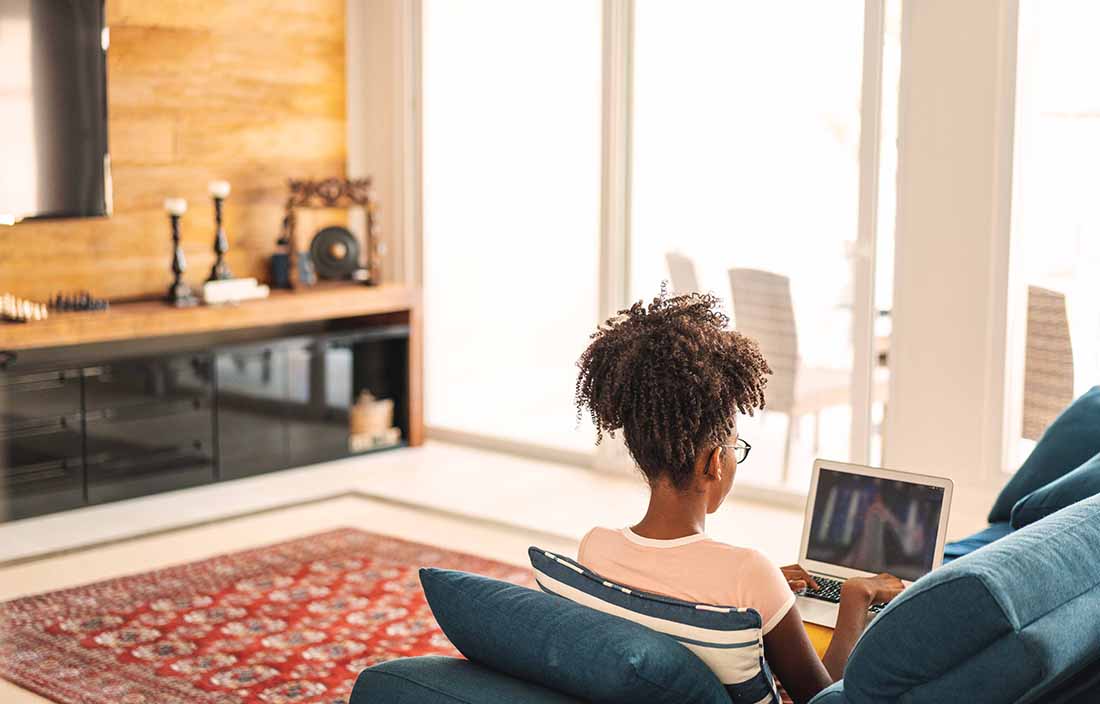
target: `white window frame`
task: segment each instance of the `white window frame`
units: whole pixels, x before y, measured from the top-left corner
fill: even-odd
[[[1003,31],[1017,37],[1015,53],[1003,57],[1005,80],[1012,83],[1003,87],[1012,101],[1001,108],[1013,116],[1012,132],[1004,137],[1010,141],[1002,149],[1011,181],[999,204],[999,220],[1006,227],[1004,252],[1006,276],[1004,342],[1005,347],[1003,417],[1000,455],[992,457],[988,480],[991,487],[999,486],[1005,479],[1005,474],[1014,472],[1017,467],[1019,444],[1023,434],[1023,413],[1026,340],[1027,283],[1020,260],[1021,247],[1017,236],[1018,224],[1024,220],[1021,207],[1026,201],[1019,197],[1027,178],[1026,170],[1019,168],[1026,155],[1018,148],[1017,135],[1027,133],[1026,114],[1020,107],[1030,94],[1032,79],[1030,75],[1020,76],[1020,65],[1030,65],[1029,56],[1035,45],[1036,22],[1030,20],[1036,4],[1011,0],[1002,18]],[[1020,36],[1020,27],[1028,27],[1029,37]]]
[[[851,394],[852,420],[849,445],[850,463],[867,464],[869,460],[872,431],[873,377],[877,360],[875,354],[875,319],[877,314],[875,276],[877,240],[882,105],[883,93],[883,57],[885,34],[885,0],[865,0],[862,64],[863,68],[861,95],[859,169],[859,205],[854,267],[852,340],[854,353]]]
[[[952,478],[955,484],[951,535],[964,535],[983,526],[993,497],[1004,482],[1004,467],[1014,413],[1007,385],[1017,331],[1011,312],[1012,208],[1018,1],[955,3],[944,0],[910,0],[904,4],[902,33],[903,53],[899,107],[899,158],[890,401],[884,434],[886,467]]]
[[[629,276],[632,154],[634,7],[634,0],[603,0],[603,52],[601,193],[599,313],[602,320],[628,305],[630,286]]]
[[[995,269],[991,283],[993,298],[990,314],[992,346],[1003,351],[998,364],[995,360],[988,368],[987,387],[992,390],[990,406],[999,412],[990,414],[990,427],[986,432],[986,458],[983,464],[983,483],[987,494],[998,491],[1005,482],[1005,473],[1016,454],[1017,443],[1022,434],[1023,373],[1026,324],[1026,292],[1018,254],[1020,247],[1014,233],[1018,214],[1014,209],[1021,183],[1018,177],[1020,156],[1016,149],[1016,137],[1020,118],[1018,73],[1020,0],[1002,0],[998,5],[997,21],[1001,40],[998,46],[996,86],[998,101],[995,128],[997,139],[994,155],[995,183],[993,225],[996,243]]]

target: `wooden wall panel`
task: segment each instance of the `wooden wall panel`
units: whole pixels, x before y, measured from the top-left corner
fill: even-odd
[[[344,0],[106,0],[112,42],[108,55],[109,146],[113,164],[114,213],[110,218],[24,222],[13,227],[0,227],[0,290],[42,300],[58,290],[89,289],[96,295],[118,298],[158,295],[168,288],[171,249],[169,225],[162,208],[165,197],[186,197],[190,208],[182,222],[184,251],[188,264],[187,280],[196,285],[206,277],[213,260],[213,208],[206,191],[209,180],[230,180],[234,189],[226,205],[226,227],[230,242],[228,261],[235,275],[266,278],[267,263],[280,229],[287,178],[342,177],[346,169]]]

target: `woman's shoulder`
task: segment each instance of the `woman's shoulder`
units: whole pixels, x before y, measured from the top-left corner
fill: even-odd
[[[586,539],[593,536],[602,537],[612,537],[621,534],[621,529],[597,526],[589,530],[584,537]]]
[[[581,540],[578,550],[578,561],[583,563],[585,556],[593,546],[607,545],[608,543],[617,539],[621,539],[621,530],[603,527],[594,527],[587,532]]]

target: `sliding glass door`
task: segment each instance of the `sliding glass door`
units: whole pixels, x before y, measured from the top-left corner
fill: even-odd
[[[600,195],[601,66],[601,4],[597,2],[545,3],[511,0],[425,0],[423,7],[423,159],[426,421],[438,437],[495,439],[511,443],[591,453],[594,435],[577,428],[572,404],[576,362],[597,322]]]
[[[760,340],[776,373],[768,391],[769,413],[744,423],[743,434],[759,449],[743,476],[749,482],[803,491],[814,456],[865,461],[885,405],[889,311],[877,311],[874,290],[889,289],[890,277],[875,279],[876,202],[893,197],[893,172],[880,174],[879,146],[893,150],[892,109],[897,84],[886,61],[886,101],[882,100],[883,42],[892,47],[883,0],[757,2],[630,0],[547,3],[530,0],[423,0],[423,195],[427,423],[435,437],[536,451],[547,448],[602,465],[630,464],[627,458],[594,454],[592,429],[576,422],[572,401],[575,365],[600,314],[655,295],[665,279],[675,288],[713,290],[730,303],[737,327]]]

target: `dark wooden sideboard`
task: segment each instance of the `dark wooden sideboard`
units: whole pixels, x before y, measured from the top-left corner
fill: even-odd
[[[122,303],[105,312],[59,314],[39,323],[0,325],[0,522],[331,460],[370,451],[349,443],[349,410],[361,390],[394,401],[395,424],[401,431],[400,445],[419,445],[423,438],[421,377],[422,353],[419,291],[406,287],[331,285],[295,293],[277,292],[268,299],[229,306],[175,309],[158,302]]]

